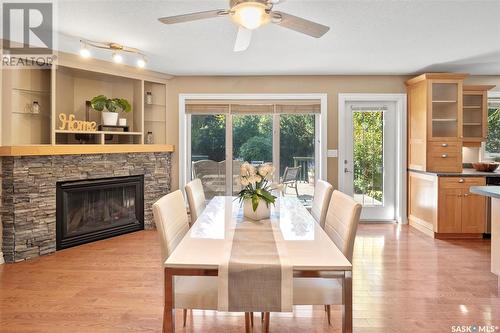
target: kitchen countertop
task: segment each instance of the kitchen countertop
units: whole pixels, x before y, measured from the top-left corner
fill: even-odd
[[[414,172],[432,175],[441,176],[462,177],[472,177],[476,176],[493,177],[500,177],[500,171],[490,172],[481,172],[471,168],[464,168],[462,172],[461,173],[451,172],[431,172],[416,170],[409,169],[409,171]]]
[[[487,196],[500,199],[500,186],[471,186],[470,188],[470,192],[473,193],[480,195]]]

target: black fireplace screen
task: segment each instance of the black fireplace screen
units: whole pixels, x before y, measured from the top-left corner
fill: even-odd
[[[57,198],[56,202],[57,222],[57,250],[61,249],[114,236],[130,232],[144,229],[144,205],[143,200],[144,187],[143,176],[132,176],[128,177],[111,178],[92,180],[61,182],[57,184]]]

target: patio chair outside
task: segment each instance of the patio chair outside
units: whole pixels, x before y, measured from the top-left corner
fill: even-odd
[[[299,166],[297,167],[286,167],[283,176],[281,180],[281,184],[283,185],[282,194],[285,195],[287,187],[289,187],[294,188],[296,193],[297,197],[299,196],[298,189],[298,183],[300,175],[301,167]]]

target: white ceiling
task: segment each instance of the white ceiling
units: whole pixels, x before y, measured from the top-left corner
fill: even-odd
[[[315,39],[272,24],[263,27],[254,32],[250,48],[241,54],[232,51],[237,28],[228,18],[217,18],[168,26],[156,20],[160,17],[227,7],[228,1],[170,1],[166,0],[146,1],[61,1],[57,3],[57,29],[61,33],[58,43],[61,50],[77,53],[79,48],[78,38],[120,43],[143,50],[149,57],[148,68],[176,75],[210,75],[375,74],[410,74],[423,71],[464,71],[473,74],[500,74],[500,1],[492,0],[455,1],[451,0],[437,1],[411,0],[395,1],[340,1],[288,0],[278,6],[279,10],[328,25],[332,28],[322,39]],[[109,59],[110,55],[99,53],[97,57]]]

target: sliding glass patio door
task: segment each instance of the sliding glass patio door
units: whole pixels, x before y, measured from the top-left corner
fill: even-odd
[[[239,180],[240,167],[245,161],[255,166],[271,162],[276,168],[274,183],[281,188],[284,195],[297,197],[306,205],[311,204],[314,193],[314,185],[319,175],[317,171],[318,164],[317,129],[319,122],[319,104],[231,104],[185,105],[189,127],[188,140],[188,162],[190,179],[201,178],[207,199],[220,195],[235,195],[242,189]]]
[[[258,114],[236,114],[232,116],[232,140],[233,162],[233,184],[232,193],[235,195],[240,192],[242,188],[239,182],[239,177],[240,167],[245,161],[255,166],[269,163],[273,164],[273,123],[272,114],[256,115]]]

